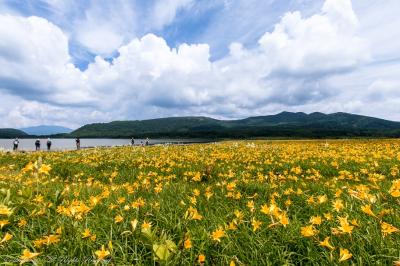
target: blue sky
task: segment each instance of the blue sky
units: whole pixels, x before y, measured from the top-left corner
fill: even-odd
[[[24,16],[36,16],[45,18],[70,34],[69,49],[75,65],[83,70],[91,63],[97,54],[83,46],[74,34],[80,22],[87,20],[90,15],[91,11],[96,14],[98,21],[105,22],[111,24],[114,18],[111,10],[115,9],[115,13],[119,13],[121,9],[130,8],[136,18],[128,17],[131,13],[127,12],[125,17],[120,18],[124,23],[112,26],[119,30],[123,30],[124,43],[129,42],[133,37],[142,36],[148,33],[152,33],[165,39],[170,47],[176,47],[183,43],[201,43],[205,42],[210,45],[212,59],[216,60],[226,55],[229,51],[229,44],[233,42],[240,42],[249,47],[253,46],[266,30],[271,30],[275,24],[284,13],[294,10],[301,10],[306,14],[319,9],[324,1],[297,0],[279,1],[256,1],[252,0],[246,1],[218,0],[185,1],[189,3],[177,9],[173,20],[164,23],[160,26],[150,22],[148,16],[157,1],[106,1],[102,0],[94,1],[87,0],[79,1],[71,1],[66,5],[70,1],[28,0],[5,0],[4,5],[12,11]],[[116,52],[103,55],[107,57],[117,56]],[[171,1],[175,2],[186,2],[184,1]],[[256,16],[257,21],[253,21]]]
[[[142,119],[167,116],[204,115],[227,119],[276,113],[281,111],[328,112],[344,111],[399,120],[400,88],[399,68],[400,62],[400,21],[395,10],[400,10],[400,2],[396,0],[381,2],[366,0],[155,0],[147,1],[109,0],[0,0],[0,94],[0,114],[3,118],[0,127],[20,127],[41,124],[57,124],[74,127],[87,123],[120,119]]]

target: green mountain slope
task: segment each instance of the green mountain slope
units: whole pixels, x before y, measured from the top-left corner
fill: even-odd
[[[22,137],[27,136],[29,135],[20,130],[8,128],[3,128],[1,129],[0,130],[0,138],[9,138]]]
[[[164,137],[211,138],[234,138],[257,137],[310,137],[314,138],[323,137],[361,137],[365,136],[378,137],[395,137],[400,136],[400,122],[395,122],[376,118],[345,113],[336,113],[332,114],[314,113],[309,114],[301,113],[283,112],[275,115],[252,117],[239,120],[219,120],[206,117],[175,117],[145,120],[129,121],[116,121],[108,123],[99,123],[86,125],[72,132],[70,136],[91,137]]]

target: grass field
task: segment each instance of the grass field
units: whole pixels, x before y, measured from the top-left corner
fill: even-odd
[[[44,153],[0,153],[0,264],[51,264],[168,265],[330,265],[334,264],[379,265],[400,264],[400,217],[400,140],[353,140],[349,141],[281,141],[229,142],[175,146],[131,147]]]

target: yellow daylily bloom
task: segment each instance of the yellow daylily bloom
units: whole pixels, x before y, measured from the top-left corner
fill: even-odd
[[[39,169],[39,172],[40,174],[44,174],[48,175],[50,170],[53,169],[48,165],[44,164],[43,163]]]
[[[367,205],[361,206],[361,210],[365,213],[371,216],[375,217],[375,215],[372,210],[371,207],[371,205],[369,204]]]
[[[13,235],[12,235],[7,232],[4,236],[2,240],[1,239],[0,243],[3,243],[8,241],[12,239],[13,237]]]
[[[0,229],[1,229],[5,226],[9,224],[10,224],[8,220],[0,220]]]
[[[91,237],[91,234],[90,229],[86,228],[82,233],[82,239],[85,239]]]
[[[13,213],[12,209],[4,205],[0,205],[0,215],[9,216]]]
[[[32,261],[38,256],[40,255],[40,253],[30,252],[30,250],[26,249],[23,252],[21,257],[20,258],[20,262],[21,264]]]
[[[95,250],[95,255],[96,255],[99,261],[102,261],[110,255],[110,252],[109,251],[105,249],[104,245],[102,245],[101,249],[96,251]]]
[[[326,237],[323,242],[322,240],[319,244],[321,246],[326,247],[333,250],[335,248],[329,243],[330,237]]]
[[[189,249],[192,248],[192,244],[190,239],[186,239],[184,242],[184,247],[185,249]]]
[[[222,228],[218,228],[218,229],[211,233],[211,236],[212,240],[220,242],[222,237],[225,237],[225,233],[223,229]]]
[[[24,227],[27,223],[28,222],[24,219],[20,219],[18,223],[18,227]]]
[[[150,225],[152,224],[146,221],[145,220],[142,224],[141,228],[144,229],[150,229],[152,225]]]
[[[305,237],[311,237],[317,234],[319,232],[311,225],[307,226],[301,227],[301,235]]]
[[[310,219],[310,223],[314,225],[320,225],[322,223],[322,219],[321,216],[312,216]]]
[[[262,222],[254,218],[253,218],[251,223],[253,228],[253,231],[256,231],[261,227],[262,223]]]
[[[121,215],[117,215],[114,219],[115,223],[121,223],[124,219]]]
[[[198,261],[200,265],[203,265],[205,262],[206,256],[202,254],[201,253],[198,257]]]
[[[398,232],[399,232],[399,229],[388,223],[384,222],[382,222],[381,225],[381,229],[383,236],[386,236],[393,233]]]
[[[339,262],[345,261],[351,258],[352,258],[353,255],[350,253],[348,249],[344,249],[340,248],[340,255]]]

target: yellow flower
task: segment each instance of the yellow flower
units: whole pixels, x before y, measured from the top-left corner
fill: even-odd
[[[235,210],[234,213],[237,219],[239,219],[239,220],[243,219],[243,215],[244,216],[242,212],[239,210]]]
[[[322,219],[321,216],[312,216],[310,219],[310,223],[314,225],[320,225],[322,223]]]
[[[229,222],[228,226],[226,227],[229,231],[230,230],[234,231],[238,229],[237,227],[237,223],[236,220],[232,220],[234,221]]]
[[[381,229],[383,236],[386,236],[395,232],[398,232],[399,230],[399,229],[388,223],[384,222],[382,222],[381,225]]]
[[[4,236],[2,240],[1,239],[0,243],[2,243],[6,242],[12,239],[14,237],[12,235],[7,232]]]
[[[0,215],[10,216],[13,212],[12,209],[11,209],[4,205],[0,205]]]
[[[35,258],[41,254],[39,253],[30,252],[28,249],[25,249],[23,252],[21,257],[20,258],[21,261],[19,262],[22,264],[26,262],[32,261]]]
[[[324,218],[328,221],[332,220],[333,218],[331,213],[324,213]]]
[[[288,206],[290,206],[292,203],[293,202],[289,199],[285,201],[285,205]]]
[[[328,199],[326,195],[320,195],[322,196],[318,196],[318,199],[317,197],[318,200],[319,205],[320,204],[325,203]]]
[[[151,227],[151,223],[149,223],[145,221],[144,221],[141,227],[143,229],[150,229]]]
[[[25,173],[34,169],[34,163],[30,162],[22,169],[23,170],[21,171]]]
[[[104,259],[110,255],[110,253],[107,249],[106,251],[104,245],[102,245],[101,249],[96,251],[95,250],[95,255],[96,255],[99,261],[103,261]]]
[[[33,200],[34,202],[38,203],[42,203],[44,201],[43,196],[44,195],[39,194],[38,195],[37,194]]]
[[[206,256],[205,256],[202,254],[201,253],[197,259],[201,266],[202,265],[203,265],[206,260]]]
[[[101,199],[100,197],[92,196],[91,196],[89,200],[91,205],[94,206],[95,206],[99,203]]]
[[[194,189],[193,191],[193,195],[196,197],[198,197],[200,194],[200,190],[198,189]]]
[[[184,247],[185,249],[189,249],[192,248],[192,244],[190,239],[186,239],[184,242]]]
[[[400,197],[400,190],[398,189],[397,190],[393,190],[389,193],[394,197]]]
[[[48,246],[52,244],[58,243],[60,240],[60,235],[56,235],[50,234],[52,235],[44,236],[43,238],[39,239],[33,241],[36,248],[39,248],[43,246],[43,245],[47,245]]]
[[[253,231],[255,231],[259,229],[262,223],[262,222],[257,220],[254,218],[253,218],[251,223],[253,227]]]
[[[314,204],[315,202],[314,198],[315,197],[311,196],[307,199],[307,203],[310,205]]]
[[[344,205],[342,200],[340,199],[336,199],[333,203],[333,205],[332,203],[334,209],[336,212],[340,212],[340,210],[344,208]]]
[[[400,197],[400,179],[396,179],[398,180],[393,181],[393,183],[389,191],[389,192],[392,196],[398,198],[396,197]]]
[[[22,220],[19,220],[18,225],[18,227],[24,227],[27,223],[28,222],[24,219],[20,219]]]
[[[246,204],[250,211],[253,212],[255,208],[255,205],[253,200],[249,201],[248,200],[247,204]]]
[[[117,201],[120,205],[121,204],[125,202],[126,200],[126,198],[124,197],[119,197]]]
[[[136,219],[133,220],[129,223],[131,223],[132,231],[135,231],[138,223],[138,220]]]
[[[192,208],[194,207],[189,207],[186,213],[186,216],[184,216],[193,220],[200,220],[202,219],[202,215],[199,214],[197,210],[198,209]]]
[[[193,176],[192,180],[197,182],[201,181],[202,177],[201,178],[201,173],[199,172],[195,172],[197,173]]]
[[[122,216],[120,215],[118,215],[114,218],[115,222],[116,223],[120,223],[124,220]]]
[[[340,224],[341,225],[337,228],[343,233],[346,233],[351,234],[353,229],[354,229],[354,226],[351,226],[348,221],[347,218],[348,217],[338,217]]]
[[[198,260],[199,264],[203,265],[205,263],[205,259],[206,259],[205,255],[201,254],[198,256]]]
[[[365,213],[371,216],[375,217],[375,215],[372,210],[371,207],[371,205],[370,204],[366,204],[368,205],[361,206],[361,210]]]
[[[353,256],[352,255],[348,250],[349,249],[344,249],[340,248],[340,255],[339,262],[341,262],[349,259]]]
[[[222,241],[220,239],[225,236],[225,233],[223,229],[221,228],[218,229],[213,232],[212,231],[211,237],[214,241],[218,241],[218,242]]]
[[[311,225],[308,226],[302,227],[301,228],[301,235],[303,235],[305,237],[311,237],[318,233],[318,231],[314,229],[315,228]]]
[[[35,248],[41,248],[45,243],[44,244],[45,240],[43,239],[36,239],[38,240],[34,240],[33,243]]]
[[[211,191],[207,191],[206,190],[205,195],[208,201],[213,195],[214,195]]]
[[[269,206],[267,204],[263,204],[262,206],[261,204],[261,210],[260,211],[265,214],[268,215],[269,215]]]
[[[197,211],[193,213],[192,218],[194,220],[201,220],[203,216],[201,215],[200,215]]]
[[[350,223],[354,226],[360,227],[358,226],[360,226],[357,220],[355,219],[353,219],[353,221],[352,219]]]
[[[82,239],[85,239],[91,237],[91,233],[89,229],[87,227],[82,233]]]
[[[333,250],[335,248],[329,243],[330,237],[326,237],[323,242],[322,240],[319,244],[321,246],[326,247]]]
[[[1,229],[5,226],[9,224],[9,221],[7,220],[0,220],[0,229]]]
[[[60,240],[60,235],[47,235],[49,236],[45,236],[43,239],[46,245],[55,244],[53,243],[58,243]]]
[[[48,165],[44,164],[43,163],[39,169],[39,173],[41,174],[45,174],[48,175],[50,170],[51,170],[51,167]]]

